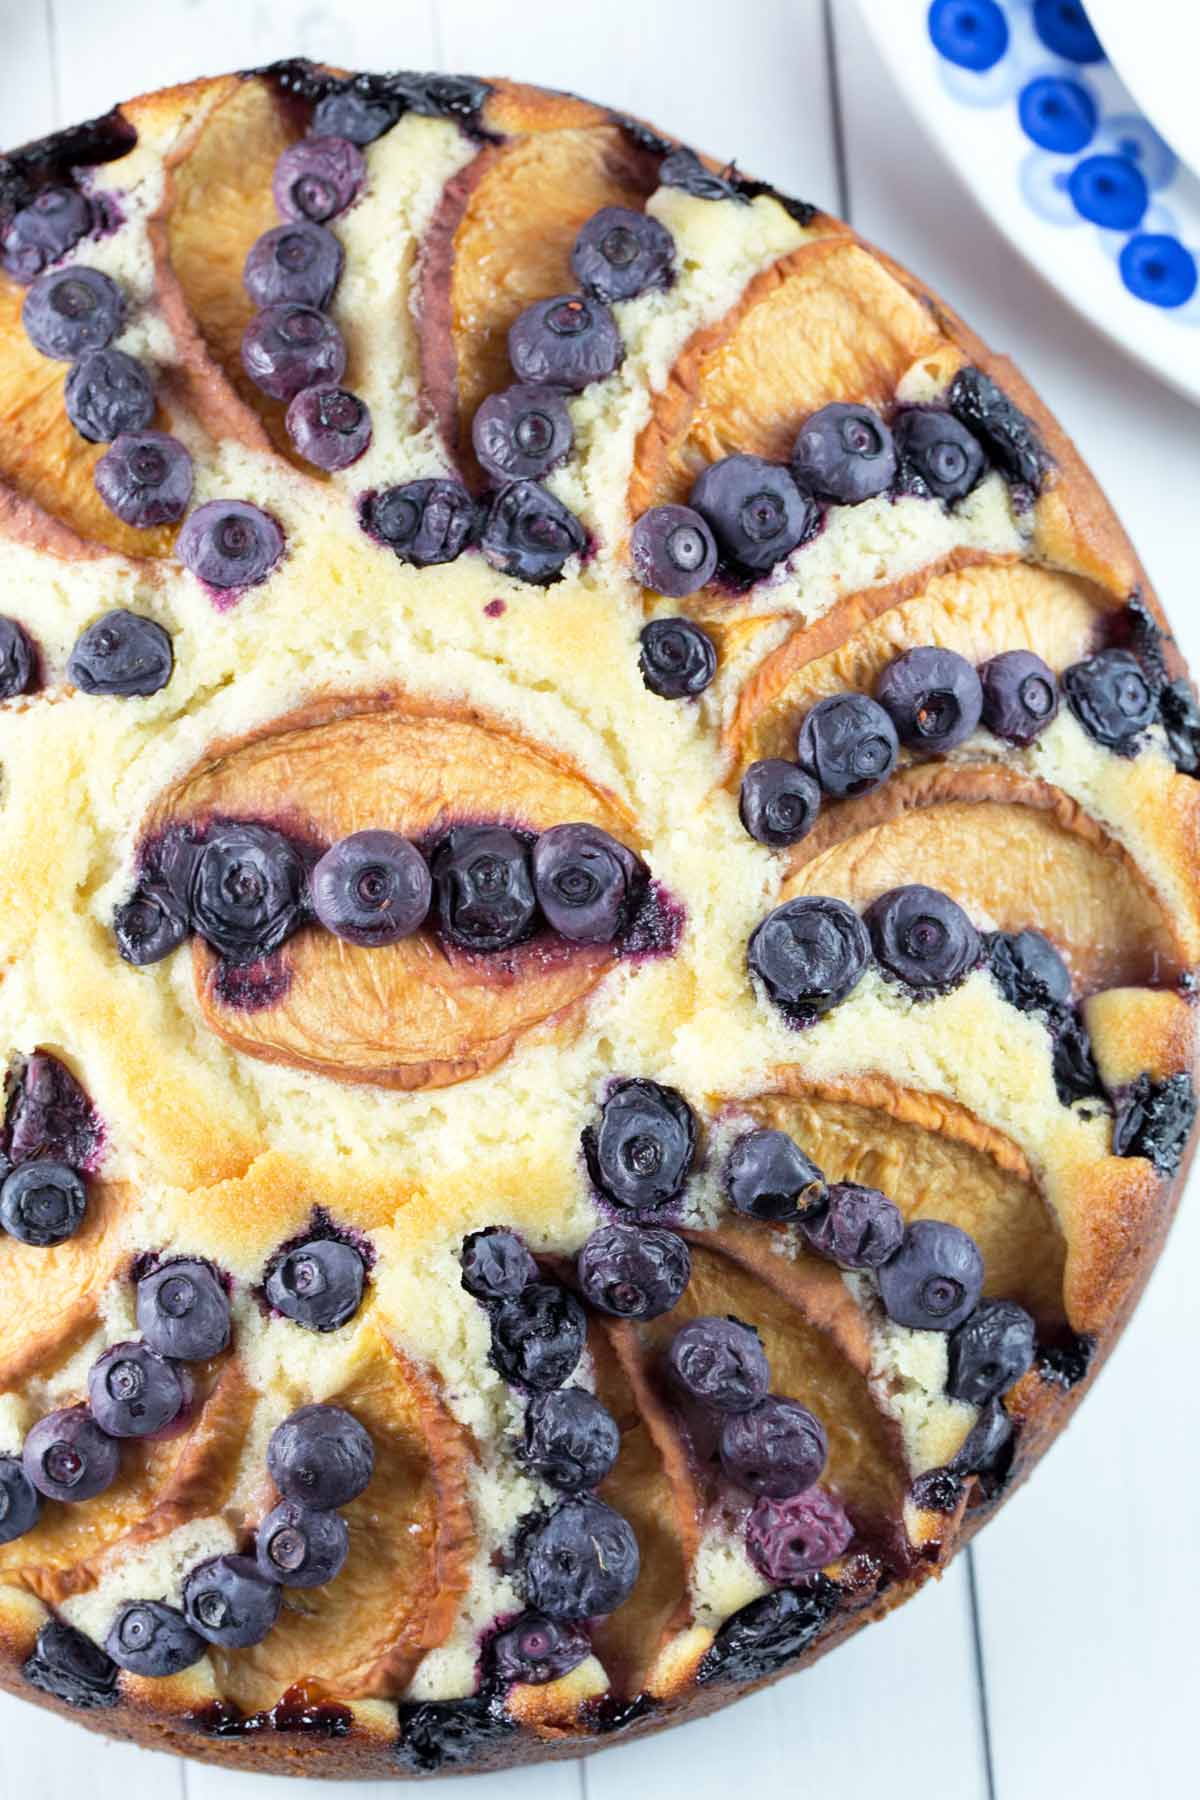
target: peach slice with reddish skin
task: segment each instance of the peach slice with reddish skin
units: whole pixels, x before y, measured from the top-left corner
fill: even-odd
[[[132,1197],[127,1185],[89,1179],[87,1207],[80,1229],[64,1243],[35,1251],[7,1236],[0,1236],[0,1363],[0,1389],[17,1389],[50,1359],[60,1360],[68,1356],[96,1325],[101,1294],[129,1255],[122,1234]]]

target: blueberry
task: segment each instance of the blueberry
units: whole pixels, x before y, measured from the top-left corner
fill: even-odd
[[[450,942],[470,951],[492,952],[510,947],[529,934],[537,908],[527,848],[514,832],[500,826],[464,826],[452,830],[433,854],[432,875],[441,929]]]
[[[561,1387],[574,1371],[583,1349],[586,1333],[586,1318],[579,1300],[566,1289],[554,1283],[530,1282],[516,1294],[497,1303],[491,1317],[492,1360],[496,1368],[509,1381],[542,1391]]]
[[[239,500],[219,500],[202,504],[186,519],[174,547],[181,562],[201,581],[218,590],[240,590],[262,583],[274,569],[283,551],[283,534],[275,520],[256,506]]]
[[[802,490],[837,503],[854,505],[888,490],[895,476],[897,460],[891,432],[874,408],[861,404],[831,402],[810,416],[802,427],[792,450],[791,469]]]
[[[579,294],[565,294],[538,301],[522,310],[508,331],[508,348],[511,365],[521,383],[552,386],[578,392],[594,381],[611,375],[623,360],[624,349],[614,315],[602,301]]]
[[[364,454],[372,441],[373,429],[369,409],[361,399],[346,389],[333,385],[319,385],[302,389],[290,402],[285,419],[288,436],[297,453],[315,466],[327,471],[336,471],[350,466]]]
[[[826,1191],[823,1174],[785,1131],[756,1127],[740,1135],[732,1145],[724,1170],[724,1186],[731,1205],[740,1213],[762,1221],[796,1221],[810,1214],[823,1203]]]
[[[817,521],[817,508],[786,468],[753,455],[733,454],[707,466],[696,480],[690,495],[690,506],[707,521],[725,558],[745,569],[760,573],[768,571],[787,556],[808,536]]]
[[[824,1469],[828,1454],[827,1436],[819,1420],[799,1402],[770,1395],[746,1412],[731,1415],[723,1421],[720,1438],[720,1459],[727,1478],[756,1494],[782,1500],[812,1487]]]
[[[399,559],[418,568],[453,562],[469,544],[476,528],[475,505],[463,484],[449,479],[421,479],[385,489],[367,499],[362,516],[365,529],[392,550]]]
[[[272,1432],[267,1451],[267,1469],[284,1498],[300,1501],[313,1509],[324,1511],[344,1505],[362,1493],[373,1477],[375,1454],[371,1435],[349,1411],[331,1404],[309,1404],[293,1413]]]
[[[876,698],[892,718],[900,742],[913,750],[938,753],[951,749],[969,737],[979,723],[982,707],[981,680],[972,665],[956,652],[935,647],[916,647],[897,656],[883,669],[876,685]]]
[[[1035,493],[1039,491],[1048,459],[1032,423],[1008,398],[991,378],[977,367],[965,367],[954,376],[947,397],[952,414],[978,439],[993,462],[1001,468],[1010,481],[1021,483]]]
[[[675,245],[670,233],[659,221],[643,213],[621,206],[604,206],[582,226],[574,244],[570,265],[581,287],[587,294],[606,302],[628,300],[649,289],[667,287],[672,277]]]
[[[1173,1175],[1178,1171],[1196,1117],[1197,1103],[1190,1079],[1186,1073],[1177,1073],[1158,1081],[1147,1074],[1139,1075],[1117,1102],[1113,1129],[1112,1148],[1115,1156],[1138,1156],[1148,1158],[1161,1175]]]
[[[76,1629],[52,1618],[40,1629],[34,1650],[23,1666],[23,1676],[35,1688],[80,1710],[114,1707],[119,1699],[117,1688],[118,1671],[114,1662],[99,1646]]]
[[[0,1455],[0,1544],[7,1544],[21,1537],[36,1524],[40,1511],[40,1500],[37,1491],[31,1483],[18,1456]]]
[[[277,949],[302,923],[305,892],[305,872],[302,860],[284,836],[272,828],[253,824],[230,823],[213,827],[196,860],[190,888],[190,914],[193,927],[218,954],[231,963],[242,964],[256,961]]]
[[[739,815],[748,834],[758,842],[774,847],[787,847],[801,840],[813,828],[820,808],[821,790],[816,779],[797,765],[777,757],[751,763],[742,779],[739,801]]]
[[[1163,686],[1159,694],[1159,714],[1173,761],[1179,772],[1194,776],[1200,771],[1200,709],[1186,677],[1181,677]],[[0,697],[7,697],[7,682],[0,677]],[[0,660],[4,653],[0,647]]]
[[[282,1599],[280,1585],[261,1576],[254,1560],[244,1555],[226,1554],[208,1558],[190,1570],[183,1585],[183,1610],[189,1626],[205,1641],[230,1649],[248,1648],[262,1642],[277,1621]]]
[[[836,1609],[840,1595],[838,1586],[819,1575],[798,1588],[784,1587],[750,1602],[724,1622],[697,1669],[697,1682],[703,1686],[714,1682],[749,1683],[775,1672],[801,1655],[817,1639]]]
[[[901,461],[933,496],[948,502],[965,497],[977,484],[985,472],[986,460],[983,450],[973,433],[948,411],[935,408],[914,408],[900,411],[894,422],[895,443]]]
[[[951,1334],[948,1345],[949,1361],[947,1391],[953,1398],[981,1407],[1011,1387],[1033,1364],[1035,1352],[1035,1324],[1028,1312],[1013,1301],[994,1300],[982,1302],[964,1323]]]
[[[138,1326],[147,1342],[161,1354],[189,1361],[202,1361],[219,1354],[230,1342],[230,1305],[220,1281],[207,1263],[183,1259],[165,1263],[137,1281],[136,1312]]]
[[[532,1395],[527,1406],[522,1460],[555,1488],[573,1494],[596,1486],[614,1467],[620,1448],[620,1433],[614,1418],[593,1394],[577,1386]]]
[[[985,1477],[984,1492],[994,1492],[1007,1478],[1012,1464],[1015,1434],[1012,1422],[999,1399],[993,1399],[984,1406],[976,1422],[948,1466],[951,1472],[960,1477],[975,1474]]]
[[[588,1658],[592,1650],[591,1642],[585,1630],[568,1622],[555,1620],[535,1612],[526,1612],[489,1640],[484,1663],[492,1680],[504,1685],[512,1683],[539,1685],[562,1678]]]
[[[747,1412],[766,1396],[770,1385],[770,1370],[759,1335],[752,1327],[732,1317],[709,1317],[696,1318],[676,1331],[667,1353],[667,1371],[674,1385],[689,1398],[725,1413]]]
[[[340,938],[365,948],[386,945],[413,934],[427,918],[432,895],[432,882],[426,862],[414,845],[394,832],[364,829],[339,841],[320,858],[310,877],[312,907],[320,924]]]
[[[613,1612],[629,1597],[638,1577],[640,1562],[637,1540],[628,1522],[610,1507],[592,1498],[572,1498],[560,1504],[549,1520],[526,1541],[524,1579],[527,1602],[534,1608],[556,1619],[582,1619]]]
[[[205,1652],[204,1642],[178,1609],[159,1601],[139,1600],[126,1603],[119,1610],[106,1636],[105,1649],[114,1662],[130,1672],[144,1677],[161,1678],[174,1675],[198,1662]]]
[[[854,1537],[853,1527],[838,1499],[822,1489],[815,1487],[781,1500],[762,1494],[752,1508],[746,1530],[746,1546],[751,1562],[769,1581],[790,1583],[817,1572],[843,1554]]]
[[[1003,740],[1024,746],[1034,741],[1056,716],[1059,702],[1057,681],[1053,672],[1041,658],[1026,649],[1000,653],[982,665],[979,671],[982,688],[982,721],[986,728]]]
[[[174,522],[183,516],[191,500],[193,488],[193,464],[189,452],[176,438],[161,432],[145,431],[135,434],[122,433],[95,466],[93,480],[98,494],[111,513],[135,528],[148,528]]]
[[[1069,1006],[1072,995],[1072,984],[1069,970],[1057,950],[1041,933],[1028,928],[1018,933],[994,932],[985,940],[988,965],[1006,1000],[1021,1011],[1048,1010]]]
[[[138,887],[129,899],[116,908],[113,921],[114,933],[119,953],[125,961],[135,966],[146,966],[162,960],[185,940],[189,928],[186,912],[175,895],[161,883],[147,883]]]
[[[692,698],[710,686],[716,672],[717,656],[714,642],[702,628],[683,618],[661,618],[650,621],[641,631],[639,664],[644,684],[650,692],[664,699]]]
[[[324,1332],[338,1329],[354,1316],[361,1303],[365,1277],[363,1259],[356,1249],[338,1239],[313,1239],[286,1252],[271,1268],[265,1284],[266,1299],[282,1316],[307,1329]]]
[[[634,576],[641,585],[671,599],[685,598],[703,588],[715,573],[718,560],[716,541],[706,521],[692,508],[679,505],[663,505],[644,512],[633,525],[630,541],[630,556]]]
[[[173,668],[172,638],[158,622],[127,610],[112,610],[86,628],[77,641],[67,663],[68,678],[85,694],[104,696],[147,697],[161,690],[169,682]]]
[[[874,790],[892,774],[898,755],[898,738],[891,717],[878,702],[861,693],[849,692],[820,699],[805,716],[798,737],[798,761],[819,783],[824,794],[836,799],[852,797]]]
[[[1069,1106],[1078,1100],[1099,1096],[1103,1089],[1086,1027],[1076,1013],[1068,1006],[1052,1010],[1050,1017],[1052,1036],[1052,1066],[1056,1091],[1062,1104]]]
[[[664,157],[659,168],[659,185],[675,188],[693,198],[713,201],[742,199],[729,174],[721,174],[707,168],[695,151],[685,146],[677,146]]]
[[[491,1698],[471,1697],[456,1701],[403,1702],[398,1709],[400,1731],[397,1754],[403,1766],[417,1773],[427,1774],[471,1764],[486,1755],[517,1729],[514,1723]]]
[[[535,482],[522,480],[509,483],[496,494],[487,513],[480,538],[480,548],[490,566],[514,578],[536,585],[547,585],[558,579],[568,558],[584,553],[588,537],[578,518],[556,498]]]
[[[42,271],[62,257],[93,229],[92,210],[85,197],[73,189],[62,186],[50,186],[39,192],[29,204],[17,211],[5,228],[0,243],[0,259],[6,272],[20,283],[31,283]]]
[[[118,1443],[99,1426],[85,1406],[79,1405],[52,1412],[33,1425],[25,1438],[22,1453],[24,1471],[31,1484],[46,1497],[67,1502],[81,1502],[95,1497],[111,1486],[119,1471],[120,1453]]]
[[[479,464],[496,483],[502,484],[516,480],[537,480],[564,461],[574,445],[574,431],[562,391],[553,387],[517,384],[485,398],[475,414],[472,426],[472,441]]]
[[[277,209],[282,219],[323,223],[345,211],[357,197],[366,177],[366,164],[358,147],[346,139],[335,136],[317,136],[298,141],[283,151],[276,161],[272,179],[272,192]]]
[[[643,1078],[618,1083],[603,1105],[599,1125],[584,1128],[582,1144],[590,1177],[601,1194],[615,1205],[650,1211],[666,1204],[682,1192],[694,1160],[697,1135],[696,1117],[685,1099],[675,1089]]]
[[[875,956],[883,970],[920,995],[944,992],[959,983],[980,960],[982,947],[979,935],[963,910],[944,893],[919,884],[911,884],[890,890],[871,903],[864,915]]]
[[[16,1165],[34,1157],[46,1158],[78,1169],[87,1168],[101,1141],[101,1128],[88,1097],[77,1080],[59,1060],[45,1051],[36,1051],[27,1058],[11,1092],[7,1121],[9,1159]]]
[[[139,433],[151,424],[156,406],[152,383],[143,365],[123,352],[109,348],[85,350],[71,368],[64,387],[65,409],[76,430],[90,442],[110,442],[125,433]]]
[[[898,1251],[877,1271],[881,1297],[888,1316],[897,1324],[918,1329],[952,1331],[970,1315],[979,1301],[983,1278],[983,1259],[974,1240],[957,1226],[941,1221],[921,1218],[908,1226]]]
[[[346,350],[340,331],[325,314],[313,307],[282,301],[257,313],[246,326],[241,342],[241,361],[247,375],[265,393],[278,400],[290,400],[306,387],[339,382],[346,368]]]
[[[645,1319],[660,1316],[674,1307],[690,1283],[691,1263],[687,1242],[673,1231],[615,1223],[594,1230],[582,1247],[577,1257],[577,1275],[584,1298],[599,1311],[619,1317]]]
[[[762,982],[771,998],[785,1007],[798,1009],[806,1017],[822,1014],[847,996],[860,980],[870,958],[870,940],[861,918],[841,900],[817,896],[800,896],[774,909],[756,928],[749,941],[747,956],[749,968]]]
[[[35,348],[48,357],[70,362],[86,350],[106,347],[120,327],[124,310],[121,291],[103,272],[80,264],[42,274],[31,285],[22,304],[22,325]]]
[[[904,1235],[904,1221],[898,1207],[879,1190],[851,1182],[830,1184],[824,1207],[802,1222],[803,1235],[810,1250],[846,1269],[878,1268],[898,1251]]]
[[[530,1251],[513,1231],[493,1226],[464,1237],[461,1256],[463,1272],[462,1284],[466,1291],[485,1303],[513,1297],[530,1283],[538,1280],[538,1266]]]
[[[23,627],[14,619],[0,615],[0,701],[16,697],[28,691],[33,681],[36,670],[36,655],[30,639]]]
[[[258,1572],[270,1582],[289,1587],[312,1587],[328,1583],[340,1572],[348,1554],[349,1534],[345,1521],[338,1512],[314,1510],[295,1500],[284,1499],[269,1512],[259,1525],[256,1537],[256,1559]]]
[[[44,1248],[60,1244],[74,1235],[83,1223],[86,1207],[85,1183],[75,1170],[62,1163],[37,1159],[25,1162],[10,1171],[0,1187],[0,1224],[9,1236],[24,1244]]]
[[[386,133],[397,122],[403,110],[400,102],[390,96],[366,94],[358,91],[351,84],[324,95],[315,107],[311,122],[311,131],[315,136],[342,138],[362,148]]]
[[[1157,706],[1155,693],[1135,657],[1127,651],[1111,648],[1070,666],[1061,677],[1071,710],[1090,736],[1102,745],[1124,755],[1133,755],[1140,735],[1156,718]]]
[[[345,255],[337,236],[319,224],[302,221],[278,226],[262,234],[251,247],[244,262],[243,281],[248,295],[258,309],[288,303],[325,309],[328,305],[341,279]]]
[[[627,923],[632,903],[645,881],[645,868],[630,850],[598,827],[583,823],[556,825],[541,835],[534,846],[531,859],[534,890],[543,915],[551,928],[570,941],[584,943],[610,943]]]
[[[88,1392],[91,1411],[98,1425],[113,1438],[133,1438],[153,1435],[176,1419],[191,1395],[188,1384],[173,1363],[145,1344],[136,1341],[113,1344],[93,1365],[88,1376]]]

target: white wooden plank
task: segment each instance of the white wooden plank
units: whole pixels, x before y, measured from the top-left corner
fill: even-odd
[[[11,148],[46,132],[54,116],[53,74],[48,0],[32,0],[24,6],[5,2],[0,27],[0,144]]]
[[[85,1793],[97,1800],[186,1800],[185,1766],[179,1758],[110,1740],[7,1694],[0,1694],[0,1794],[7,1800],[36,1795],[38,1800],[77,1800]]]

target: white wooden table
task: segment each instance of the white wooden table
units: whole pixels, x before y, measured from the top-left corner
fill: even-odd
[[[808,1673],[698,1725],[586,1761],[484,1777],[468,1791],[487,1800],[725,1800],[732,1793],[930,1800],[1156,1799],[1197,1793],[1197,1606],[1200,1601],[1200,1422],[1196,1402],[1200,1192],[1195,1192],[1125,1341],[1068,1435],[978,1544],[938,1585]],[[0,143],[9,145],[97,112],[143,88],[300,53],[352,66],[509,73],[578,91],[647,117],[795,193],[829,204],[918,270],[1000,348],[1009,348],[1081,444],[1130,528],[1194,666],[1200,666],[1200,414],[1110,348],[1022,266],[933,151],[888,79],[847,0],[412,0],[0,0]],[[0,1800],[282,1800],[314,1791],[110,1744],[21,1703],[0,1697]],[[384,1784],[335,1784],[324,1792],[383,1799]]]

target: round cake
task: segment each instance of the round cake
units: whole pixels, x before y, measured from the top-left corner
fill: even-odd
[[[0,159],[0,932],[6,1085],[0,1178],[0,1682],[113,1736],[261,1771],[399,1777],[571,1755],[704,1713],[822,1653],[935,1577],[1061,1430],[1121,1330],[1160,1248],[1192,1145],[1200,712],[1144,572],[1076,451],[1021,378],[915,279],[832,216],[596,104],[499,79],[364,74],[291,63],[166,90]]]

